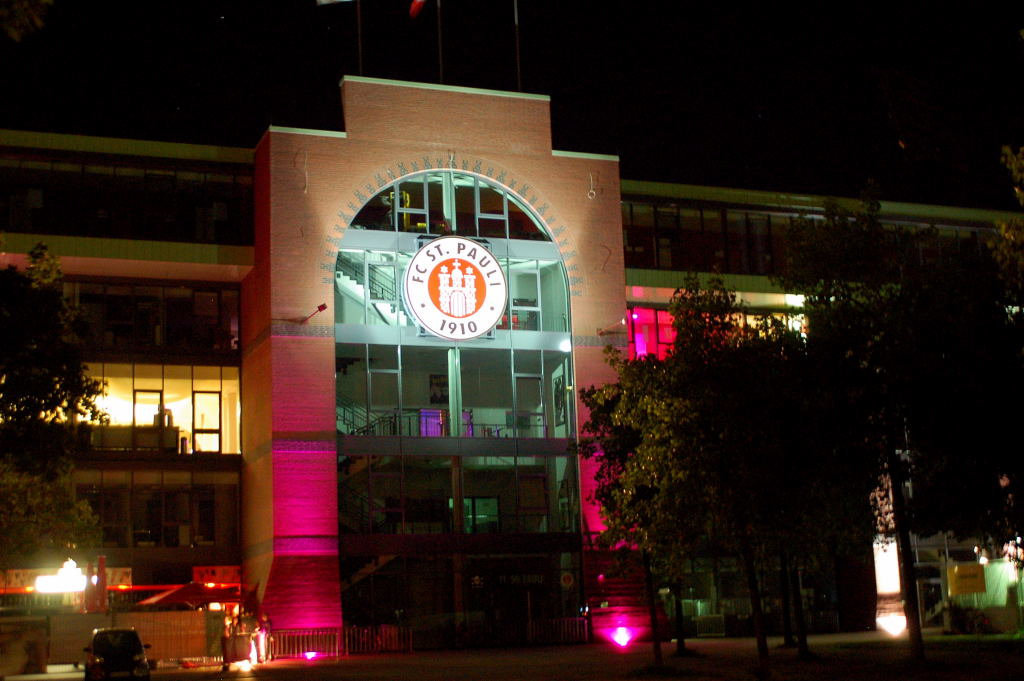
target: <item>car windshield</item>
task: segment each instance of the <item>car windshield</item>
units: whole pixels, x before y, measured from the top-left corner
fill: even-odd
[[[134,631],[108,631],[97,633],[94,638],[93,647],[94,654],[102,656],[117,653],[129,653],[133,654],[140,653],[143,649],[138,634]]]

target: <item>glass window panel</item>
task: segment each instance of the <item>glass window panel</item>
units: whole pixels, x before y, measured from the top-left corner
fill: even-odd
[[[550,241],[550,239],[546,233],[542,231],[542,227],[536,223],[523,205],[514,197],[510,195],[508,202],[508,211],[509,239],[539,240]]]
[[[773,272],[772,261],[771,236],[769,215],[762,215],[748,214],[748,220],[751,249],[751,265],[755,274],[767,274]]]
[[[78,305],[82,320],[86,328],[83,339],[89,345],[94,345],[98,346],[104,344],[106,316],[106,304],[103,284],[77,283]]]
[[[368,345],[369,359],[369,371],[391,370],[398,371],[398,349],[396,346],[384,345]]]
[[[161,390],[163,387],[163,369],[162,365],[156,364],[136,364],[134,370],[134,388],[137,390]]]
[[[667,205],[660,205],[655,207],[655,223],[658,228],[662,230],[667,230],[674,231],[678,228],[677,217],[677,210],[675,206]]]
[[[351,433],[367,426],[367,377],[365,356],[366,346],[362,345],[338,343],[336,349],[337,428],[341,433]]]
[[[164,337],[162,319],[162,289],[158,287],[135,287],[134,291],[135,315],[134,323],[136,344],[146,347],[162,345]]]
[[[131,344],[133,339],[134,315],[134,309],[131,286],[107,286],[106,291],[106,318],[104,344],[109,347],[125,348]]]
[[[133,545],[143,547],[159,545],[163,537],[162,529],[163,519],[163,496],[159,488],[149,488],[137,487],[132,490],[131,509]]]
[[[220,391],[221,387],[221,368],[218,366],[195,366],[193,369],[193,390],[204,391]]]
[[[544,420],[544,405],[543,386],[541,378],[527,377],[517,375],[515,380],[517,405],[515,419],[516,432],[518,437],[540,438],[546,436],[546,432]]]
[[[657,337],[655,323],[655,312],[652,308],[636,307],[630,310],[630,327],[631,333],[630,342],[635,357],[642,357],[650,353],[655,353],[657,349]]]
[[[454,217],[455,221],[455,231],[464,236],[476,236],[475,203],[475,178],[457,175],[454,179],[455,207]]]
[[[198,545],[214,545],[216,538],[216,519],[217,511],[215,501],[215,493],[212,486],[194,487],[192,494],[195,520],[193,541]]]
[[[506,224],[504,219],[494,218],[485,218],[481,217],[478,221],[479,225],[479,236],[483,237],[498,238],[506,238]]]
[[[394,231],[392,201],[394,193],[382,193],[374,196],[359,212],[351,222],[351,226],[357,229]]]
[[[400,183],[401,199],[400,209],[413,209],[422,211],[425,207],[424,192],[424,178],[421,177],[413,180],[404,181]]]
[[[722,272],[726,271],[726,252],[725,239],[722,229],[722,215],[720,210],[705,209],[703,213],[704,237],[703,236],[705,257],[710,257],[710,264],[712,269]]]
[[[688,208],[681,208],[679,212],[679,220],[681,232],[677,241],[677,248],[674,252],[674,259],[682,269],[693,271],[703,271],[707,269],[705,254],[703,250],[703,242],[700,210]]]
[[[516,350],[514,354],[514,368],[516,374],[541,374],[541,351]]]
[[[160,411],[162,407],[162,393],[158,391],[135,391],[134,421],[136,426],[148,426],[159,425],[161,420],[160,415]]]
[[[569,332],[567,296],[567,284],[561,263],[540,261],[539,265],[540,275],[541,327],[543,331]]]
[[[427,178],[428,204],[429,213],[428,232],[432,234],[450,234],[451,230],[453,188],[450,184],[446,187],[445,178],[440,174],[429,174]]]
[[[195,392],[194,396],[195,412],[195,425],[197,429],[210,429],[219,430],[220,426],[220,393]]]
[[[222,412],[221,421],[221,434],[222,438],[220,450],[224,453],[240,454],[240,380],[238,367],[223,367],[222,374],[221,408]]]
[[[504,196],[502,192],[486,184],[479,183],[479,213],[481,216],[486,215],[505,218],[505,209]]]
[[[239,292],[235,290],[221,290],[220,295],[221,306],[220,325],[215,341],[215,349],[222,350],[237,349],[239,336]]]
[[[747,233],[746,214],[741,212],[727,211],[727,243],[728,273],[750,273],[750,263]]]
[[[649,228],[654,226],[654,216],[653,205],[646,203],[632,203],[632,227],[638,227]]]
[[[406,456],[404,463],[405,518],[407,532],[419,534],[426,533],[447,533],[452,531],[452,513],[448,502],[452,497],[451,457],[432,457]]]
[[[221,451],[220,442],[220,433],[196,432],[194,436],[194,452],[217,453]]]
[[[218,291],[195,291],[193,297],[192,341],[199,348],[210,349],[214,348],[218,330],[220,305]]]
[[[130,475],[129,471],[113,470],[106,470],[102,472],[102,483],[104,487],[126,487],[129,485]]]
[[[176,347],[186,347],[190,345],[192,336],[192,324],[193,314],[192,289],[185,287],[164,287],[164,296],[165,317],[167,333],[165,345]]]
[[[460,352],[462,403],[462,411],[469,414],[473,428],[471,435],[475,437],[512,437],[512,431],[506,424],[506,414],[513,410],[511,367],[511,353],[507,350],[493,349],[462,348]]]
[[[546,409],[545,420],[548,429],[547,436],[561,438],[568,437],[572,432],[572,417],[573,411],[571,381],[570,354],[557,351],[545,351],[544,356],[545,382],[545,405]]]
[[[370,456],[348,456],[342,455],[339,460],[339,491],[338,495],[339,517],[339,528],[342,533],[360,533],[368,531],[369,517],[369,500],[368,496]]]

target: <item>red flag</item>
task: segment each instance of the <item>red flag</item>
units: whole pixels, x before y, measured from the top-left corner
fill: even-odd
[[[412,0],[409,11],[410,18],[416,18],[425,5],[427,0]]]

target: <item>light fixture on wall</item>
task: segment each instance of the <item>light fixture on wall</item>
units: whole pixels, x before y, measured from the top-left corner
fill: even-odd
[[[298,316],[287,318],[287,320],[281,320],[283,319],[274,317],[272,321],[275,322],[290,322],[293,324],[304,324],[310,320],[314,315],[327,309],[327,303],[321,303],[311,312],[303,316]]]
[[[327,303],[322,303],[317,306],[315,310],[305,317],[298,321],[298,323],[305,323],[310,319],[317,314],[326,310],[327,308]]]
[[[626,335],[627,333],[625,317],[616,322],[602,329],[598,329],[596,333],[599,337],[607,335]]]

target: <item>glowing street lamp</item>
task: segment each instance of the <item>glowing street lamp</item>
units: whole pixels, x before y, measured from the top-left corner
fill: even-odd
[[[35,589],[37,593],[76,593],[85,591],[87,579],[74,560],[69,558],[58,571],[56,575],[41,575],[36,578]]]

